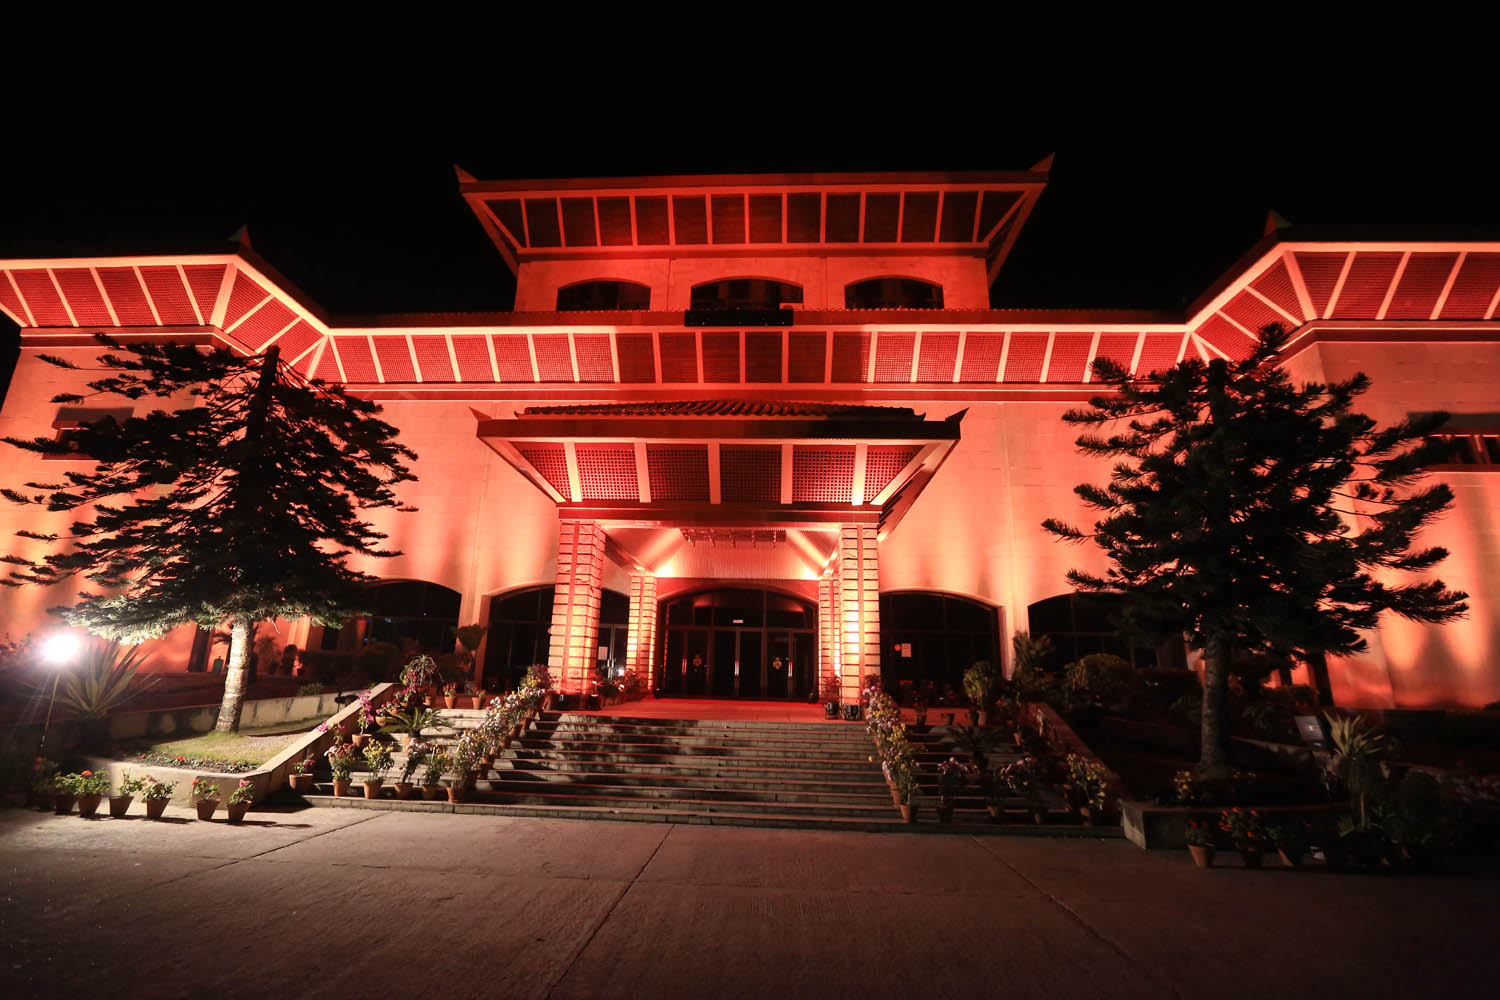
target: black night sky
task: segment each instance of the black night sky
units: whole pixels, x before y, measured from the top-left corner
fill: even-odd
[[[1467,33],[1342,39],[1342,48],[1307,37],[1273,44],[1253,32],[1207,45],[1163,38],[1156,49],[1128,46],[1103,29],[1088,43],[1044,33],[1035,45],[960,44],[952,27],[924,55],[886,50],[904,40],[865,30],[801,43],[715,48],[694,62],[678,47],[670,59],[634,59],[641,47],[607,36],[555,49],[527,43],[523,24],[507,40],[456,24],[342,47],[223,35],[188,46],[135,27],[67,41],[65,72],[57,49],[41,46],[8,57],[0,194],[0,257],[206,249],[247,224],[256,249],[332,314],[509,308],[511,278],[457,193],[453,162],[483,179],[702,172],[1023,169],[1055,151],[1053,179],[992,293],[995,306],[1175,308],[1194,298],[1259,237],[1269,208],[1304,227],[1350,234],[1500,237],[1500,159],[1494,147],[1493,85],[1478,76],[1490,60],[1467,56]],[[792,57],[834,45],[869,56],[840,64]],[[8,366],[16,332],[3,330]]]

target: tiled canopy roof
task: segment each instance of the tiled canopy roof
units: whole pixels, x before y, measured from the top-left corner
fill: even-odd
[[[857,417],[864,420],[875,419],[907,420],[921,419],[911,408],[869,405],[717,399],[711,400],[536,406],[526,408],[518,415],[526,417],[547,416],[689,417],[758,417],[762,418]]]

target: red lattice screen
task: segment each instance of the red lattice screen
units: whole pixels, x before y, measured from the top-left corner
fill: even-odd
[[[573,366],[567,334],[538,334],[532,337],[535,350],[539,379],[544,382],[573,382]]]
[[[100,279],[122,326],[154,326],[153,314],[133,268],[126,267],[98,268]],[[234,287],[239,288],[238,275]],[[229,321],[226,314],[226,326]]]
[[[579,444],[576,449],[581,495],[584,500],[638,500],[640,496],[633,445]]]
[[[517,450],[565,500],[570,500],[571,494],[564,445],[551,443],[537,443],[533,444],[516,444]]]
[[[508,334],[497,334],[492,337],[495,354],[496,365],[502,382],[534,382],[530,352],[526,335]]]
[[[197,323],[197,316],[189,297],[182,275],[175,265],[141,267],[141,273],[163,323],[167,325],[192,325]],[[264,339],[277,331],[272,330],[260,339]],[[288,319],[280,325],[285,326]]]
[[[1284,260],[1279,260],[1253,282],[1251,286],[1294,317],[1301,317],[1303,312]]]
[[[113,325],[103,297],[95,283],[91,272],[85,268],[55,269],[54,275],[64,295],[67,299],[78,324],[86,326],[109,326]],[[0,276],[0,283],[5,280]]]
[[[691,383],[698,382],[696,334],[660,334],[658,338],[661,355],[662,382],[670,383]]]
[[[453,382],[454,378],[446,338],[440,335],[430,336],[412,336],[412,341],[423,382]]]
[[[746,381],[754,383],[777,383],[781,381],[781,367],[782,335],[778,333],[746,333]]]
[[[703,365],[705,382],[740,382],[740,335],[736,333],[703,333]]]
[[[1500,283],[1500,253],[1470,253],[1465,259],[1439,315],[1440,319],[1483,319]]]
[[[915,333],[881,332],[877,339],[875,375],[875,382],[892,383],[910,382],[915,340]]]
[[[619,359],[620,379],[622,383],[648,383],[655,382],[655,364],[651,334],[622,334],[617,335],[617,350]]]
[[[820,383],[824,381],[826,349],[826,335],[822,333],[800,333],[794,332],[789,334],[788,367],[789,381],[793,383]]]
[[[781,447],[773,445],[749,445],[737,446],[723,445],[720,450],[721,498],[723,502],[750,502],[779,503],[781,489]]]
[[[871,502],[921,450],[918,446],[872,446],[867,448],[865,478],[865,503]]]
[[[647,445],[649,483],[653,501],[670,500],[709,501],[708,462],[708,449],[706,445]]]
[[[853,446],[793,446],[793,502],[840,502],[847,503],[851,502],[855,450]]]
[[[962,382],[993,382],[998,380],[998,369],[1004,346],[1004,335],[969,333],[965,341],[965,349],[961,367],[960,378]]]
[[[583,334],[574,334],[574,349],[576,353],[579,378],[580,382],[614,382],[614,369],[610,346],[610,334]]]
[[[415,380],[415,372],[405,336],[377,336],[372,338],[380,365],[381,373],[385,382],[410,382]]]
[[[870,335],[866,333],[835,333],[833,339],[832,382],[865,382],[867,378],[870,344]]]
[[[1275,324],[1286,330],[1294,325],[1290,320],[1248,291],[1243,291],[1223,306],[1221,310],[1224,314],[1259,337],[1266,325]]]
[[[1047,347],[1048,335],[1044,333],[1036,334],[1032,333],[1024,334],[1011,334],[1010,345],[1003,380],[1007,382],[1038,382]]]
[[[459,374],[465,382],[493,382],[494,378],[488,350],[483,335],[455,335],[451,338],[459,368]]]
[[[959,335],[955,333],[948,334],[924,333],[921,342],[918,360],[918,381],[944,383],[952,381],[954,365],[956,359]]]

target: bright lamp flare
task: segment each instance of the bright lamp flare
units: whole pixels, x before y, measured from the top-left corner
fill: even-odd
[[[79,637],[75,634],[67,632],[60,632],[52,635],[45,642],[42,648],[42,656],[46,662],[56,665],[66,664],[74,661],[81,649],[82,643]]]

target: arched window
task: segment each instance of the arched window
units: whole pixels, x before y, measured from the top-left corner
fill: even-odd
[[[363,644],[385,642],[396,646],[405,657],[419,653],[438,654],[452,651],[455,640],[453,629],[458,625],[461,596],[456,590],[424,581],[390,581],[371,584],[367,591],[366,605],[371,613],[366,619],[362,637]],[[325,651],[354,651],[361,638],[357,632],[346,642],[344,633],[351,623],[346,623],[343,628],[324,627],[318,640],[318,648]]]
[[[998,617],[995,609],[976,601],[940,593],[914,591],[881,594],[882,678],[888,690],[896,692],[907,686],[931,685],[931,697],[938,698],[950,686],[956,698],[962,698],[962,673],[977,660],[998,661]]]
[[[1138,669],[1157,666],[1157,653],[1154,647],[1133,644],[1118,631],[1116,623],[1123,599],[1122,595],[1109,593],[1089,594],[1068,593],[1031,604],[1028,609],[1029,629],[1033,637],[1047,636],[1053,644],[1052,661],[1047,664],[1048,669],[1055,669],[1092,653],[1107,652],[1131,661]]]
[[[490,603],[484,665],[486,681],[494,689],[514,687],[531,665],[548,661],[555,587],[545,586],[516,591],[493,598]],[[629,597],[606,588],[602,594],[598,646],[609,651],[601,663],[624,662],[628,629]]]
[[[691,291],[691,309],[695,311],[704,310],[775,310],[787,303],[803,303],[803,289],[796,284],[761,278],[735,278],[710,282],[694,286]]]
[[[916,279],[897,277],[879,277],[851,283],[845,287],[845,309],[860,309],[898,308],[903,309],[942,309],[944,304],[942,285]]]
[[[613,280],[592,280],[567,285],[558,289],[556,311],[583,311],[644,310],[649,308],[650,296],[649,286],[632,282]]]

